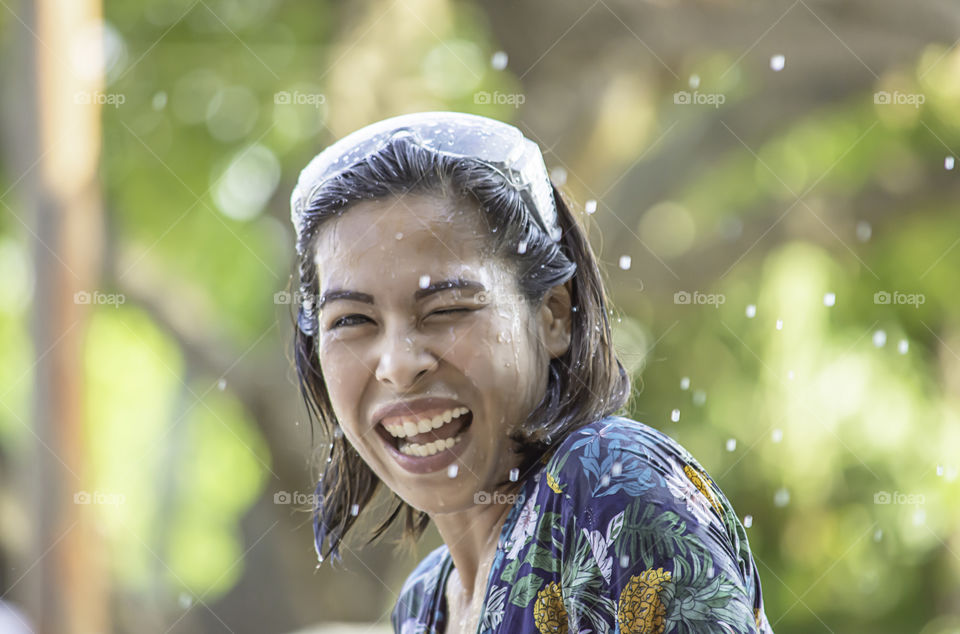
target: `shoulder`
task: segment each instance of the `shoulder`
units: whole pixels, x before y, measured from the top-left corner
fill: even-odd
[[[623,521],[647,525],[658,534],[668,529],[682,535],[699,549],[710,552],[709,556],[735,562],[744,558],[748,552],[745,532],[730,503],[720,488],[687,449],[664,433],[638,421],[619,416],[609,416],[574,431],[565,439],[546,462],[544,480],[555,497],[554,506],[562,515],[575,521],[582,529],[604,533],[611,522],[616,525]]]
[[[568,482],[571,486],[570,494],[583,493],[583,486],[588,488],[592,498],[608,496],[623,491],[628,494],[639,495],[647,488],[651,488],[670,476],[684,471],[684,467],[688,466],[708,479],[703,469],[684,447],[664,433],[641,422],[619,416],[608,416],[571,432],[551,455],[545,469],[551,490],[562,489],[561,480]]]
[[[420,561],[406,579],[399,594],[391,615],[391,620],[396,631],[400,632],[403,625],[412,619],[420,619],[424,612],[424,603],[429,597],[434,596],[433,590],[436,586],[444,563],[449,555],[447,545],[441,545],[432,551]]]

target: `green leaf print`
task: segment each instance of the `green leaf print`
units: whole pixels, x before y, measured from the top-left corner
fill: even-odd
[[[510,603],[519,607],[525,608],[534,600],[544,581],[542,578],[535,574],[529,574],[519,579],[513,586],[511,590],[509,599]]]

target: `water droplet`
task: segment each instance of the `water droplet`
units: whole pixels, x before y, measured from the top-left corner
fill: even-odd
[[[594,199],[588,199],[585,203],[585,212],[588,214],[594,214],[597,210],[597,201]]]
[[[753,520],[752,515],[746,515],[743,520],[743,524],[745,528],[749,528],[753,525]]]
[[[877,330],[873,335],[872,340],[874,346],[879,348],[884,346],[886,342],[886,333],[882,330]]]
[[[521,240],[518,245],[518,254],[523,254],[526,252],[527,248],[527,241],[525,240]]]
[[[601,477],[600,482],[601,486],[605,487],[609,485],[610,481],[610,476],[607,474],[605,474]]]
[[[217,384],[217,388],[221,391],[225,390],[227,383],[225,378],[220,378]]]
[[[688,377],[682,377],[680,382],[680,386],[682,390],[688,390],[690,386],[690,378]]]
[[[517,468],[512,468],[509,474],[509,477],[510,481],[515,482],[518,480],[519,476],[519,469]]]
[[[680,410],[678,409],[673,409],[671,413],[671,421],[674,422],[678,422],[680,419]]]
[[[790,495],[789,491],[785,488],[779,488],[775,493],[774,498],[774,502],[775,506],[779,507],[783,507],[789,504],[790,499]]]
[[[955,163],[955,158],[952,156],[947,156],[944,161],[944,166],[946,170],[953,170]]]
[[[178,603],[181,608],[185,610],[191,607],[193,601],[193,597],[189,594],[185,592],[180,592],[178,599]]]
[[[342,438],[343,434],[343,432],[342,428],[338,425],[334,428],[334,430],[333,434],[336,439]]]
[[[397,240],[401,240],[403,237],[403,233],[401,232],[397,232],[395,235],[395,239]]]
[[[689,79],[688,82],[689,87],[694,90],[698,88],[700,84],[700,77],[696,74],[692,74]]]
[[[430,275],[421,275],[419,279],[419,288],[423,289],[427,288],[430,284]]]
[[[556,186],[561,187],[566,183],[567,177],[567,171],[562,167],[554,167],[550,172],[550,177],[553,182]]]
[[[357,516],[359,513],[359,504],[354,503],[353,505],[352,503],[350,510],[350,514],[353,516]]]
[[[501,70],[505,69],[508,63],[508,54],[504,51],[501,50],[494,53],[491,59],[491,66],[496,70]]]
[[[620,559],[620,565],[623,569],[624,568],[628,567],[629,565],[630,560],[628,555],[623,555]]]
[[[835,293],[830,292],[825,294],[823,298],[823,302],[825,306],[830,307],[834,306],[836,302],[836,297]]]
[[[614,462],[611,468],[611,475],[614,477],[619,477],[622,472],[622,464],[619,462]]]
[[[919,508],[914,511],[913,516],[913,521],[914,525],[920,525],[925,523],[926,515],[925,510]]]
[[[785,64],[785,56],[781,54],[778,54],[771,57],[770,62],[770,66],[773,71],[778,72],[784,68]]]
[[[729,438],[726,442],[725,447],[728,452],[733,452],[736,448],[737,442],[735,438]]]
[[[775,326],[777,331],[782,330],[783,324],[783,323],[782,319],[778,319]]]
[[[857,239],[861,242],[865,242],[869,240],[872,234],[872,228],[869,222],[865,221],[859,221],[856,226],[856,233]]]
[[[783,433],[781,429],[777,428],[772,430],[771,439],[773,443],[780,443],[783,437]]]
[[[457,464],[450,464],[447,470],[447,474],[449,478],[454,478],[457,476],[459,468]]]
[[[883,536],[883,532],[881,528],[877,528],[874,534],[873,538],[875,542],[879,542],[881,541]]]
[[[937,464],[936,469],[936,474],[939,478],[943,475],[944,471],[943,467],[941,464]]]
[[[789,370],[787,374],[788,381],[789,380],[793,381],[795,376],[793,370]]]
[[[901,339],[898,343],[898,352],[902,355],[908,354],[909,346],[909,342],[905,339]]]
[[[624,270],[630,269],[631,263],[631,257],[628,255],[622,255],[619,259],[619,267]]]
[[[746,317],[751,319],[756,316],[756,305],[752,304],[747,305],[745,312]]]
[[[693,394],[693,403],[697,406],[701,406],[705,404],[706,398],[706,393],[702,390],[695,390]]]
[[[571,309],[572,312],[576,312],[578,311],[578,307],[576,306],[572,306]]]

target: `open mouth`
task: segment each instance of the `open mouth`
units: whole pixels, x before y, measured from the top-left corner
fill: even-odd
[[[452,447],[461,440],[461,435],[472,423],[473,413],[464,406],[443,411],[430,412],[425,416],[409,416],[400,418],[386,419],[377,424],[377,433],[398,452],[411,457],[428,457]]]

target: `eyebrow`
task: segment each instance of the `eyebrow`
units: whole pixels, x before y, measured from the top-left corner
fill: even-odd
[[[479,292],[486,292],[486,287],[481,282],[459,278],[430,282],[427,287],[417,290],[414,294],[414,300],[419,301],[428,296],[440,292],[455,289],[473,290]],[[319,310],[327,304],[337,300],[348,300],[371,304],[375,303],[372,295],[352,290],[340,289],[326,292],[321,297],[319,304]]]

